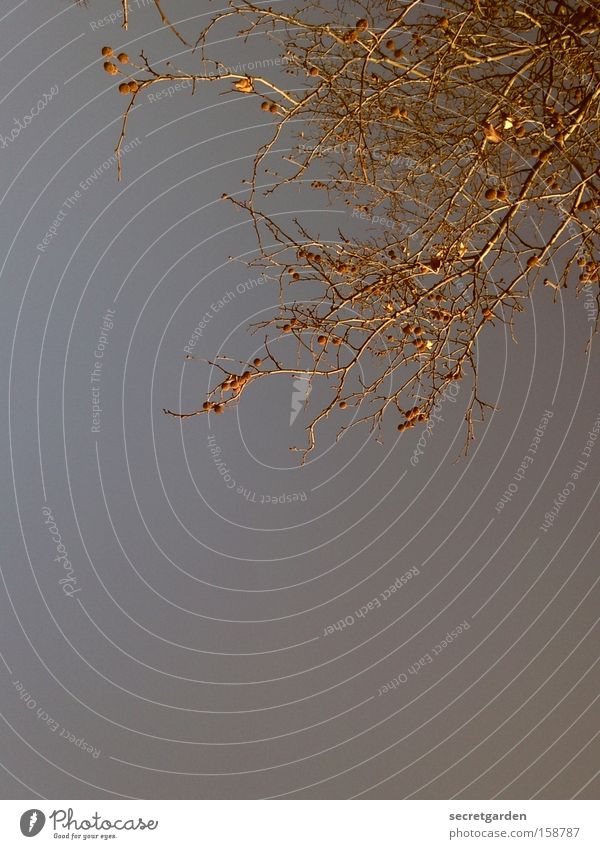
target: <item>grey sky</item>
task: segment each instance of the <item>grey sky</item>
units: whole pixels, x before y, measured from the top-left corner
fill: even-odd
[[[380,444],[359,428],[334,445],[335,428],[325,426],[318,451],[302,469],[290,447],[302,441],[303,412],[289,425],[298,389],[286,376],[255,388],[235,412],[181,423],[163,416],[161,407],[197,406],[206,385],[207,367],[184,359],[185,347],[202,320],[195,348],[205,358],[221,349],[251,360],[262,344],[244,328],[277,305],[277,290],[229,256],[251,257],[256,245],[248,222],[219,196],[239,191],[267,121],[254,103],[207,88],[144,101],[132,114],[122,183],[111,160],[123,103],[98,59],[102,44],[164,57],[180,49],[149,4],[134,6],[128,35],[109,17],[121,4],[103,0],[85,9],[10,0],[0,30],[1,89],[2,311],[4,497],[0,631],[2,657],[2,791],[4,798],[260,798],[406,798],[548,798],[597,798],[597,619],[599,404],[597,339],[585,353],[591,310],[569,290],[557,304],[544,289],[517,322],[518,345],[499,326],[480,340],[480,377],[486,399],[500,408],[481,425],[469,456],[460,458],[466,388],[446,399],[432,428],[399,436],[392,421]],[[319,210],[313,192],[291,192],[279,200],[284,216],[307,210],[325,235],[350,222],[348,210]],[[224,44],[224,62],[259,61],[268,55],[262,45]],[[211,12],[212,4],[173,1],[173,19]]]

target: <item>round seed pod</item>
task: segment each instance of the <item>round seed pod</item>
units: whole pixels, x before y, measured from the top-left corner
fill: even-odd
[[[282,329],[284,333],[288,333],[291,332],[292,329],[291,324],[287,323],[283,325]]]
[[[325,345],[327,342],[327,337],[324,335],[319,335],[317,339],[317,342],[321,345]]]
[[[130,93],[135,93],[139,90],[139,86],[137,82],[135,81],[130,81],[129,84],[129,89]]]
[[[277,113],[278,109],[277,105],[275,103],[271,103],[269,106],[269,112],[273,114]]]
[[[212,408],[213,404],[209,401],[205,401],[202,406],[203,410],[209,410]]]
[[[270,105],[267,101],[263,101],[261,104],[261,109],[264,111],[269,111],[270,107]]]
[[[103,66],[105,71],[109,74],[114,75],[118,73],[118,68],[111,62],[105,62]]]
[[[347,407],[347,402],[343,401],[340,401],[339,404],[340,409],[346,409]]]
[[[494,188],[488,188],[485,192],[485,198],[488,200],[495,200],[497,197],[497,190]]]
[[[101,55],[107,57],[111,56],[113,55],[113,51],[112,47],[108,46],[104,46],[101,50]]]
[[[360,18],[356,23],[356,29],[363,31],[367,29],[368,27],[368,21],[364,18]]]
[[[309,75],[314,77],[319,75],[319,72],[317,68],[313,67],[311,67],[309,71]]]
[[[224,406],[221,404],[215,404],[213,408],[213,412],[218,415],[219,414],[221,414],[224,410]]]
[[[120,94],[127,95],[130,93],[130,87],[129,83],[123,82],[118,86],[118,90]]]
[[[258,358],[258,357],[253,360],[253,365],[258,368],[262,363],[262,362],[261,358]]]
[[[128,54],[124,52],[120,52],[122,53],[119,53],[117,58],[120,63],[124,64],[128,64],[130,61]]]
[[[528,268],[531,268],[535,266],[539,263],[539,259],[537,256],[533,256],[528,259],[526,264]]]
[[[385,42],[385,46],[388,50],[392,51],[396,49],[396,45],[394,40],[393,39],[389,39]]]

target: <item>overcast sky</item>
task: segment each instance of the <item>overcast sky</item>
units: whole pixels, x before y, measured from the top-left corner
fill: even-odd
[[[269,316],[277,301],[277,290],[229,256],[251,259],[257,246],[247,219],[219,199],[223,192],[239,192],[269,120],[250,99],[207,88],[143,98],[131,116],[123,182],[117,183],[113,152],[124,102],[98,60],[102,44],[166,59],[182,47],[162,30],[153,4],[133,1],[130,33],[115,20],[118,0],[100,0],[81,10],[60,2],[8,1],[0,30],[0,146],[3,405],[3,532],[0,616],[2,747],[0,782],[3,798],[407,798],[598,798],[597,683],[599,416],[597,339],[586,352],[592,310],[569,289],[555,305],[545,289],[518,319],[515,345],[499,325],[482,336],[478,353],[485,398],[500,408],[481,425],[469,456],[461,457],[466,386],[445,401],[432,428],[400,435],[390,421],[380,443],[358,427],[336,444],[327,426],[314,456],[301,468],[291,446],[300,444],[307,420],[291,377],[260,382],[235,411],[181,423],[162,414],[162,408],[201,403],[209,371],[184,357],[191,338],[199,358],[222,350],[250,360],[260,351],[261,337],[246,334],[247,323]],[[349,224],[348,209],[320,210],[315,193],[295,191],[281,197],[278,210],[284,217],[307,211],[325,235]],[[226,63],[265,61],[273,51],[261,42],[223,44]],[[174,18],[186,17],[190,35],[206,21],[212,4],[168,0]]]

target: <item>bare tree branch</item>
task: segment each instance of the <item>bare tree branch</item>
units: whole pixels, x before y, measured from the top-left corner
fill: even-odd
[[[430,13],[426,4],[339,0],[334,6],[313,0],[292,12],[234,0],[200,32],[190,56],[202,58],[204,73],[154,67],[142,53],[140,63],[106,61],[105,69],[121,78],[120,91],[130,97],[116,149],[119,156],[138,92],[174,79],[216,84],[253,99],[274,123],[269,139],[256,153],[246,199],[231,201],[251,217],[260,253],[252,264],[267,269],[280,288],[280,310],[254,328],[265,332],[265,354],[250,365],[219,357],[223,379],[209,391],[201,408],[188,413],[164,412],[182,418],[228,409],[257,381],[284,373],[326,382],[331,400],[310,418],[302,461],[315,445],[319,425],[331,416],[342,417],[337,437],[359,423],[379,431],[385,418],[395,420],[400,432],[428,419],[453,381],[469,379],[471,390],[465,414],[466,448],[474,435],[474,423],[490,406],[479,394],[476,347],[481,331],[503,323],[513,332],[515,319],[539,281],[555,294],[572,283],[576,292],[592,290],[599,305],[600,172],[597,161],[600,132],[599,13],[591,6],[546,0],[500,3],[489,0],[448,0],[443,15]],[[260,172],[266,166],[275,179],[266,194],[303,180],[330,203],[351,208],[349,234],[326,240],[303,219],[284,225],[263,210]],[[291,80],[284,84],[276,73],[257,76],[231,72],[210,52],[220,27],[227,27],[237,21],[240,39],[257,36],[275,41]],[[278,353],[280,337],[295,338],[297,351],[307,358],[304,368],[289,367]],[[162,22],[188,45],[155,0]],[[350,425],[342,421],[349,406],[360,411]],[[275,152],[282,140],[293,150],[285,159]],[[319,294],[307,301],[296,294],[308,290]]]

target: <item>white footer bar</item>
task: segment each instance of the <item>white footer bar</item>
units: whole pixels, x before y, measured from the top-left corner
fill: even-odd
[[[497,849],[504,847],[538,847],[548,849],[600,849],[600,804],[596,801],[435,801],[369,801],[282,800],[278,801],[234,801],[180,800],[124,801],[82,800],[69,801],[11,800],[0,802],[2,833],[0,844],[3,848],[81,845],[128,847],[145,847],[229,849],[364,849],[380,844],[387,849],[437,849],[448,846]]]

